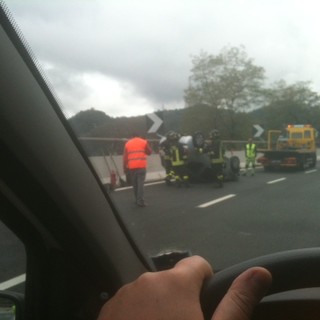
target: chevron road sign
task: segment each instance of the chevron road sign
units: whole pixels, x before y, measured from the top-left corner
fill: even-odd
[[[263,129],[260,125],[256,124],[257,125],[253,125],[253,126],[255,130],[254,138],[259,138],[262,134],[264,131],[264,127]]]
[[[163,120],[155,113],[150,113],[152,114],[147,114],[147,117],[152,121],[152,125],[151,126],[147,132],[150,133],[157,133],[159,129],[162,125],[163,124]]]

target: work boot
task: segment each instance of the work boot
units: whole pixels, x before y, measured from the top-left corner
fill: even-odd
[[[189,177],[188,176],[184,176],[183,179],[183,183],[184,187],[188,188],[189,186]]]
[[[143,201],[136,204],[140,207],[146,207],[147,205],[147,203]]]
[[[224,176],[220,175],[217,177],[218,185],[221,189],[223,186],[223,177]]]

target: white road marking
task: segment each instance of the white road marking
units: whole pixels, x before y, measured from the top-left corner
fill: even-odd
[[[145,184],[145,186],[157,185],[158,184],[163,184],[166,182],[164,181],[159,181],[157,182],[153,182]]]
[[[311,170],[305,171],[306,174],[313,173],[317,171],[317,169],[313,169]]]
[[[226,200],[232,198],[236,196],[235,194],[231,194],[226,196],[207,202],[202,204],[196,207],[201,208],[205,208],[212,205]]]
[[[267,182],[267,184],[272,184],[280,182],[285,180],[288,178],[279,178],[281,179],[277,179],[272,181]]]
[[[130,187],[125,187],[117,188],[114,190],[115,192],[122,191],[130,189],[132,189],[132,186],[128,186]]]
[[[165,183],[165,181],[159,181],[157,182],[153,182],[145,184],[144,186],[150,186],[154,185],[161,184]],[[120,191],[131,189],[132,189],[132,186],[127,186],[129,187],[124,187],[118,188],[114,190],[115,192]]]
[[[26,274],[22,274],[22,275],[16,277],[1,283],[0,284],[0,290],[5,290],[20,284],[24,282],[25,282],[26,278]]]

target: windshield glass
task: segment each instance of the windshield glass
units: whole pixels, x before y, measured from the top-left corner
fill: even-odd
[[[134,240],[145,256],[152,257],[164,252],[179,251],[202,255],[210,261],[216,270],[253,257],[283,250],[318,246],[320,239],[317,231],[320,223],[318,193],[317,151],[320,110],[318,60],[320,48],[317,33],[319,22],[317,1],[255,1],[251,0],[197,1],[108,1],[100,0],[40,1],[5,0],[7,5],[51,86],[65,115]],[[290,132],[290,125],[299,125],[299,132]],[[307,142],[296,142],[303,137],[308,138]]]
[[[294,139],[302,139],[303,135],[302,132],[297,132],[299,133],[292,133],[291,137],[289,138]]]

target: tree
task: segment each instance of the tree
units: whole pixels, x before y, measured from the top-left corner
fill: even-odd
[[[267,101],[270,105],[276,103],[280,101],[290,101],[298,103],[298,104],[310,107],[319,107],[319,95],[315,92],[310,89],[311,82],[304,81],[297,82],[291,85],[287,85],[287,84],[283,79],[272,84],[271,88],[266,90],[266,94],[265,94]]]
[[[272,85],[271,88],[266,90],[265,95],[266,99],[265,114],[265,124],[267,128],[274,129],[281,128],[282,126],[290,123],[295,124],[311,124],[316,127],[318,127],[320,116],[320,96],[310,88],[311,82],[298,82],[288,86],[284,80],[280,80]]]
[[[264,80],[264,68],[253,65],[253,60],[248,57],[243,46],[238,47],[226,47],[216,56],[203,52],[198,56],[194,56],[192,60],[193,66],[189,80],[189,86],[185,91],[185,101],[187,106],[204,105],[210,106],[212,111],[212,126],[218,128],[222,126],[229,130],[231,139],[237,130],[235,126],[239,125],[236,117],[238,112],[245,111],[255,106],[261,102],[261,93]],[[222,110],[227,111],[228,117],[221,117]]]
[[[208,117],[208,114],[210,114],[210,107],[207,105],[197,105],[193,106],[183,110],[184,111],[182,115],[181,116],[181,131],[182,133],[186,133],[191,135],[195,132],[201,130],[203,133],[208,134],[212,129],[212,125],[210,117]]]
[[[78,136],[84,136],[90,134],[96,128],[106,124],[110,123],[111,119],[111,118],[104,113],[104,112],[96,110],[92,108],[84,111],[81,111],[69,119],[69,121],[74,130]]]

